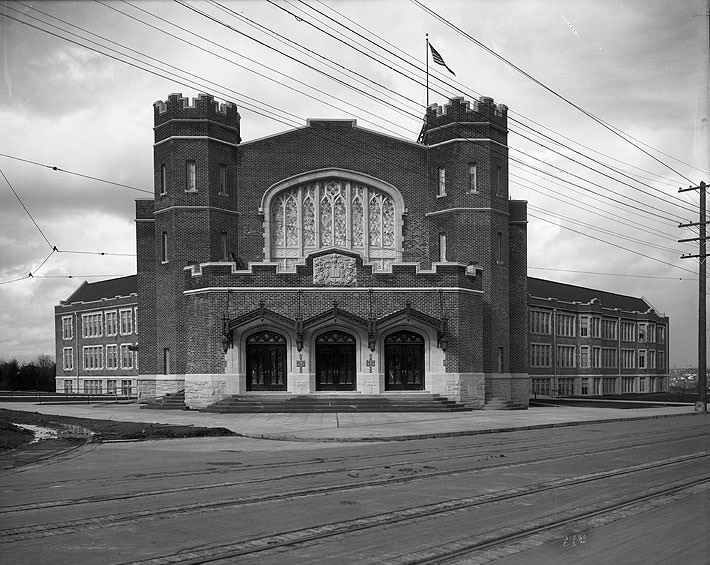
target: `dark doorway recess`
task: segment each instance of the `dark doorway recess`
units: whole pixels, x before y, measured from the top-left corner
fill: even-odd
[[[424,340],[421,335],[408,331],[401,331],[388,335],[385,339],[385,390],[424,390]]]
[[[316,339],[316,389],[320,391],[356,391],[356,344],[355,339],[352,335],[339,331],[332,331],[319,335]]]
[[[270,331],[263,331],[248,336],[246,344],[246,374],[247,378],[246,391],[285,391],[287,370],[286,361],[286,338],[280,334]]]

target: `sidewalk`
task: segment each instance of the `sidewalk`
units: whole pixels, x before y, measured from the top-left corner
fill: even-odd
[[[524,410],[479,411],[448,413],[327,413],[217,414],[183,411],[140,409],[137,404],[115,404],[43,405],[34,403],[0,402],[0,408],[93,419],[216,427],[224,427],[246,437],[295,441],[388,441],[465,435],[577,425],[588,423],[646,419],[695,414],[693,406],[680,406],[632,409],[581,407],[537,407]]]

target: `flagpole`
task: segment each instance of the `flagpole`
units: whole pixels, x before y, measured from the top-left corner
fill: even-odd
[[[425,56],[426,60],[426,106],[428,109],[429,103],[429,73],[428,68],[429,50],[429,46],[428,33],[426,33],[426,52]]]

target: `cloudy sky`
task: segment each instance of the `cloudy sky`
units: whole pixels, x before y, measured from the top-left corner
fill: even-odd
[[[0,171],[0,273],[0,359],[30,359],[41,353],[54,354],[53,307],[83,282],[135,273],[134,199],[152,195],[152,103],[176,91],[192,97],[202,90],[236,103],[242,116],[242,139],[249,140],[303,125],[308,117],[356,118],[363,127],[414,140],[419,132],[427,94],[422,85],[426,35],[456,74],[454,79],[442,66],[432,70],[430,102],[444,103],[449,96],[490,96],[509,107],[510,197],[529,200],[529,275],[642,297],[671,317],[671,367],[697,363],[697,260],[680,260],[682,253],[697,253],[697,246],[676,242],[693,234],[676,226],[697,219],[697,196],[677,190],[708,179],[708,21],[706,0],[545,0],[389,1],[295,0],[247,2],[208,1],[92,2],[0,2]],[[565,98],[629,136],[652,158],[474,43],[473,37]],[[14,190],[37,224],[27,215]]]

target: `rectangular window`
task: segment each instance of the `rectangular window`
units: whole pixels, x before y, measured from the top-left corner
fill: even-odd
[[[498,373],[503,373],[505,368],[504,363],[504,349],[503,347],[499,347],[497,348],[498,352],[497,359]]]
[[[558,378],[558,388],[557,392],[558,396],[570,396],[574,395],[574,378]]]
[[[91,314],[82,314],[82,338],[88,338],[101,337],[103,334],[103,313],[93,313]]]
[[[634,322],[621,321],[621,340],[627,342],[636,342],[636,326]]]
[[[656,351],[654,350],[649,350],[648,353],[648,368],[651,369],[655,369],[656,367]]]
[[[84,380],[84,394],[102,394],[102,380],[95,380]]]
[[[616,390],[616,378],[612,377],[606,377],[602,379],[602,394],[615,394]]]
[[[167,232],[162,232],[161,243],[161,260],[164,264],[168,262],[168,236]]]
[[[229,240],[227,232],[220,232],[220,245],[221,261],[229,261]]]
[[[114,345],[106,345],[105,357],[105,361],[106,369],[118,369],[118,349],[117,345],[113,344]]]
[[[438,167],[438,178],[437,193],[437,197],[444,196],[446,195],[446,171],[444,167]]]
[[[220,164],[219,171],[219,194],[223,195],[227,194],[227,166],[224,164]]]
[[[168,348],[164,348],[163,351],[163,366],[164,374],[170,374],[170,349]]]
[[[601,337],[601,319],[597,317],[591,317],[590,321],[591,333],[591,337],[597,338]]]
[[[439,233],[439,252],[440,250],[439,261],[442,262],[447,262],[447,240],[446,233]]]
[[[643,369],[647,368],[646,365],[646,360],[647,355],[646,354],[646,350],[639,350],[638,353],[638,365],[637,365],[639,369]]]
[[[621,369],[631,369],[635,368],[635,358],[636,354],[635,350],[631,349],[621,349]]]
[[[119,311],[120,315],[120,335],[128,335],[133,333],[133,309],[123,309]]]
[[[69,371],[73,370],[73,348],[69,347],[67,348],[63,348],[62,362],[63,370],[65,371]]]
[[[137,307],[134,307],[133,311],[134,315],[134,333],[137,334],[138,334],[138,322]]]
[[[62,316],[62,335],[64,340],[68,340],[73,339],[73,316]]]
[[[579,325],[579,337],[589,337],[589,330],[590,320],[589,316],[580,316]]]
[[[636,380],[632,377],[623,377],[622,380],[622,393],[633,393],[634,391],[634,380]]]
[[[665,343],[666,337],[666,326],[662,326],[661,325],[657,326],[656,334],[656,338],[657,342],[661,344]]]
[[[103,369],[103,346],[83,346],[83,368],[86,370],[94,370]]]
[[[601,348],[599,347],[593,347],[592,350],[592,367],[597,368],[601,368],[602,366],[601,355]]]
[[[121,344],[120,348],[121,362],[121,369],[133,369],[133,352],[129,348],[132,344]]]
[[[470,163],[468,169],[468,189],[469,193],[478,193],[477,180],[477,167],[476,163]]]
[[[648,328],[647,341],[650,342],[656,342],[656,326],[653,324],[648,324]]]
[[[67,394],[73,394],[73,381],[71,380],[64,380],[63,385],[64,393]]]
[[[602,339],[613,340],[617,340],[617,320],[613,319],[602,319]]]
[[[495,188],[495,194],[498,196],[504,196],[504,191],[502,177],[502,168],[498,165],[496,169]]]
[[[575,346],[557,345],[557,351],[556,366],[562,368],[573,368],[575,365]]]
[[[647,324],[645,323],[639,323],[638,326],[638,342],[641,343],[645,343],[647,339]]]
[[[658,369],[664,369],[665,367],[665,351],[658,350],[656,354],[656,358],[657,366]]]
[[[614,368],[618,367],[618,363],[617,350],[614,348],[602,348],[602,368]]]
[[[640,377],[639,380],[639,392],[641,393],[645,393],[646,391],[646,378],[644,377]]]
[[[104,312],[105,328],[105,336],[113,336],[117,335],[118,331],[118,313],[114,310]]]
[[[532,378],[532,393],[535,395],[544,395],[549,396],[551,388],[549,378]]]
[[[560,313],[558,312],[556,316],[556,332],[558,336],[569,337],[575,337],[575,315]]]
[[[196,183],[196,164],[194,160],[188,160],[186,163],[186,192],[193,192],[197,190]]]
[[[160,195],[167,195],[167,180],[166,165],[161,163],[160,178]]]
[[[122,380],[121,383],[121,394],[124,396],[131,396],[132,392],[132,384],[131,380]]]
[[[107,380],[107,394],[114,395],[116,394],[117,390],[116,384],[116,380],[110,379],[112,380]]]
[[[551,334],[551,312],[539,311],[534,310],[530,312],[530,332],[537,334]]]
[[[552,365],[551,359],[552,347],[550,344],[534,344],[530,344],[530,367],[551,367]]]
[[[582,378],[581,381],[581,394],[584,395],[588,395],[589,393],[589,379],[587,378]]]
[[[590,368],[590,346],[580,346],[580,362],[579,364],[580,368]]]

